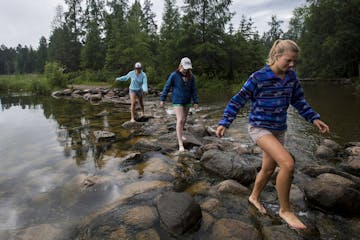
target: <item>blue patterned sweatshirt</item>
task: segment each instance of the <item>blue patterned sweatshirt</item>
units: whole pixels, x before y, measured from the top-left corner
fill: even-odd
[[[172,87],[172,103],[175,104],[190,104],[192,99],[194,104],[198,104],[198,96],[197,89],[194,76],[190,79],[186,81],[185,82],[182,78],[182,74],[178,71],[173,71],[169,76],[160,96],[160,101],[165,101],[168,93]]]
[[[230,100],[225,109],[223,117],[218,124],[228,128],[236,116],[240,108],[243,108],[248,100],[250,99],[250,105],[249,124],[256,127],[264,128],[270,130],[283,130],[287,129],[287,110],[290,104],[296,109],[303,118],[310,122],[320,118],[320,115],[314,111],[306,101],[304,97],[304,92],[296,75],[293,70],[289,70],[286,74],[283,80],[276,76],[274,72],[270,69],[269,65],[266,66],[252,74],[238,93]]]

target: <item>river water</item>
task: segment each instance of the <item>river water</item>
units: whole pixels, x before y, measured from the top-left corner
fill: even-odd
[[[76,223],[82,218],[93,212],[99,207],[117,198],[121,193],[116,187],[106,190],[106,194],[98,195],[83,202],[78,199],[74,200],[77,190],[67,186],[67,182],[82,174],[106,174],[105,167],[108,161],[101,157],[106,149],[100,149],[90,141],[90,132],[97,130],[107,130],[113,132],[120,139],[111,150],[111,155],[124,155],[133,141],[130,137],[130,133],[120,125],[129,119],[129,113],[110,104],[92,105],[82,100],[72,100],[56,99],[49,97],[37,97],[25,95],[16,95],[0,94],[0,165],[0,235],[6,231],[16,231],[21,228],[46,223]],[[306,99],[315,110],[321,114],[322,118],[331,127],[331,133],[325,136],[321,135],[312,125],[304,121],[293,109],[289,109],[288,127],[288,146],[294,150],[293,155],[298,156],[303,156],[303,163],[314,161],[312,154],[321,140],[326,137],[334,140],[341,144],[353,141],[360,141],[360,93],[355,91],[353,86],[349,85],[305,83],[304,87]],[[200,94],[202,110],[205,115],[209,111],[215,112],[212,117],[219,119],[225,106],[231,95],[218,93]],[[240,138],[246,136],[247,111],[243,109],[229,130]],[[105,110],[112,113],[105,116],[98,117],[98,114]]]

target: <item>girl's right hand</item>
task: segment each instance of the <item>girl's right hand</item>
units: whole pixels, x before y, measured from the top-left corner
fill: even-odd
[[[163,108],[164,106],[164,101],[160,101],[160,107]]]
[[[226,129],[224,126],[220,125],[219,125],[216,130],[216,135],[217,137],[221,137],[225,135],[224,134]]]

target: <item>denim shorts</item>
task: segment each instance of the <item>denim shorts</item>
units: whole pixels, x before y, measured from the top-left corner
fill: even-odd
[[[248,131],[251,138],[255,143],[263,136],[268,134],[272,134],[273,135],[278,139],[280,143],[284,145],[285,141],[285,134],[286,130],[279,131],[277,130],[270,130],[258,127],[255,127],[251,125],[248,126]]]
[[[142,97],[143,95],[143,90],[142,89],[138,90],[131,90],[130,88],[129,93],[130,94],[134,94],[138,97]]]

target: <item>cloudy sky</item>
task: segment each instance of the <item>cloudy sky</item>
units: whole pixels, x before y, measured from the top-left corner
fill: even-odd
[[[0,43],[8,47],[16,47],[18,44],[30,46],[37,48],[41,36],[44,36],[48,39],[51,29],[51,23],[55,15],[55,9],[57,5],[65,5],[63,0],[0,0],[0,20],[1,26]],[[235,27],[238,26],[241,16],[244,15],[248,18],[251,17],[254,21],[254,27],[261,33],[269,29],[267,22],[271,20],[271,15],[276,15],[278,19],[285,21],[281,28],[287,31],[288,23],[291,17],[293,9],[304,4],[307,0],[232,0],[231,12],[236,13],[232,20]],[[153,10],[156,14],[157,24],[161,23],[162,12],[164,0],[153,0]],[[177,0],[179,6],[184,2],[181,0]]]

